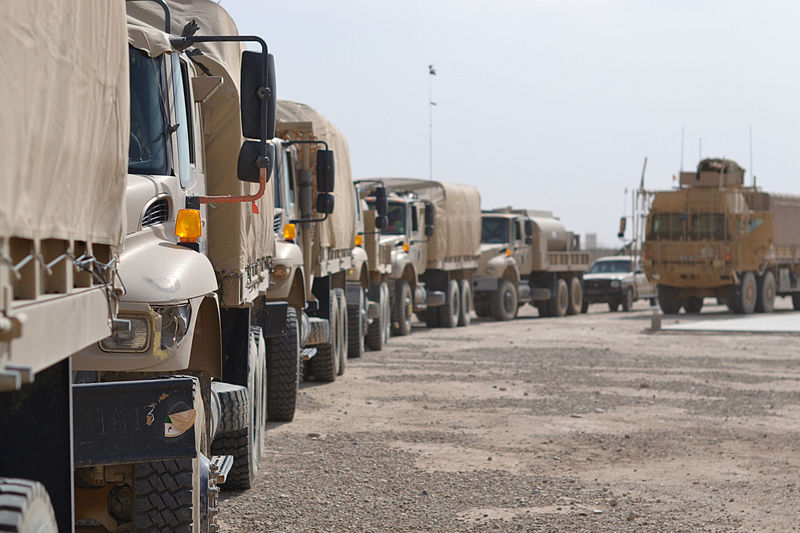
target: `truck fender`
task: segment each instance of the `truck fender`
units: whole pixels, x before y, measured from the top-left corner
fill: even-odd
[[[302,282],[304,281],[302,268],[303,262],[303,256],[300,247],[294,243],[283,241],[277,241],[275,255],[273,259],[273,273],[271,277],[271,285],[266,294],[267,299],[271,301],[289,299],[292,292],[295,278],[299,275]],[[285,275],[277,276],[276,269],[280,266],[285,267]]]
[[[216,291],[218,287],[214,269],[206,256],[192,250],[164,240],[151,233],[126,239],[125,249],[121,255],[119,263],[119,276],[125,286],[125,295],[120,298],[121,309],[125,307],[125,302],[162,303],[181,302]]]
[[[353,266],[347,272],[346,282],[361,282],[365,265],[366,265],[368,258],[366,251],[360,247],[354,247],[352,250],[351,255]]]
[[[418,282],[417,275],[412,263],[406,254],[402,254],[393,261],[391,279],[394,280],[406,279],[412,286],[416,286]]]
[[[508,258],[507,264],[502,276],[502,278],[510,281],[516,286],[518,286],[520,282],[520,275],[518,266],[514,260],[510,258]]]
[[[220,315],[218,297],[214,292],[205,297],[198,310],[194,331],[188,370],[203,372],[216,379],[222,379],[222,355]]]

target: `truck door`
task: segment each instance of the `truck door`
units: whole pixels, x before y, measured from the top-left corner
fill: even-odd
[[[527,248],[524,241],[524,229],[520,220],[518,219],[514,219],[511,224],[512,238],[511,244],[512,254],[517,264],[518,268],[522,268],[526,259],[526,255]]]
[[[425,272],[427,265],[427,252],[428,246],[427,242],[428,238],[424,232],[424,206],[421,204],[409,204],[410,213],[411,241],[412,242],[411,255],[417,272]]]

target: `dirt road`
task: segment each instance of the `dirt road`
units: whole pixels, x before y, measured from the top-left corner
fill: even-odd
[[[651,314],[641,302],[632,313],[609,313],[603,305],[592,306],[588,315],[542,319],[527,305],[514,322],[474,321],[469,328],[429,330],[418,324],[410,337],[394,338],[382,353],[369,352],[360,360],[350,360],[346,374],[331,384],[303,383],[299,410],[293,423],[270,426],[256,489],[240,494],[223,492],[220,519],[223,531],[337,532],[342,531],[792,531],[800,519],[800,337],[785,335],[646,334]],[[723,308],[709,307],[704,313],[721,313]],[[665,324],[685,317],[665,317]]]

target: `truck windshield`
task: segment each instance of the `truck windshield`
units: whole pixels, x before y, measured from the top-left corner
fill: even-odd
[[[700,214],[692,214],[689,235],[689,240],[725,240],[726,236],[726,220],[724,214],[708,213],[702,213]]]
[[[387,227],[380,232],[387,235],[405,235],[406,219],[406,207],[404,204],[396,202],[389,202],[387,215],[388,221]],[[367,203],[370,210],[377,210],[375,199],[368,199]]]
[[[143,52],[130,46],[129,51],[130,77],[130,127],[129,172],[133,174],[167,174],[167,122],[162,97],[162,57],[150,58]]]
[[[686,224],[686,215],[681,213],[657,213],[652,215],[651,219],[650,230],[647,235],[647,240],[677,240],[683,238],[685,234]]]
[[[482,221],[481,242],[489,244],[503,244],[508,242],[509,238],[509,220],[501,217],[483,217]]]
[[[627,273],[631,272],[631,262],[628,260],[609,260],[607,261],[600,261],[595,263],[590,269],[589,273]]]

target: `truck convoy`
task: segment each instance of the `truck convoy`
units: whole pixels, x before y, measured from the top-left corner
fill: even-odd
[[[412,313],[416,313],[430,327],[450,327],[469,325],[472,302],[472,276],[479,264],[480,242],[480,195],[475,187],[435,181],[401,178],[375,178],[358,180],[359,187],[367,197],[369,205],[381,215],[385,207],[387,220],[380,239],[380,245],[391,250],[391,273],[389,277],[391,296],[391,330],[393,335],[408,335],[411,331]]]
[[[579,313],[582,307],[582,277],[589,264],[589,253],[579,251],[578,237],[565,229],[564,224],[550,212],[507,208],[482,211],[480,263],[474,279],[475,311],[479,317],[492,317],[496,320],[510,320],[516,317],[518,308],[525,303],[529,303],[538,309],[540,316],[560,316]]]
[[[680,172],[680,189],[655,193],[647,220],[647,231],[643,249],[644,267],[649,279],[657,283],[659,304],[664,313],[677,313],[682,307],[689,313],[701,312],[704,297],[714,297],[737,313],[772,312],[776,296],[791,296],[794,309],[800,309],[800,234],[797,230],[800,220],[800,197],[767,193],[757,188],[744,186],[744,170],[733,161],[724,159],[705,159],[700,162],[696,172]]]

